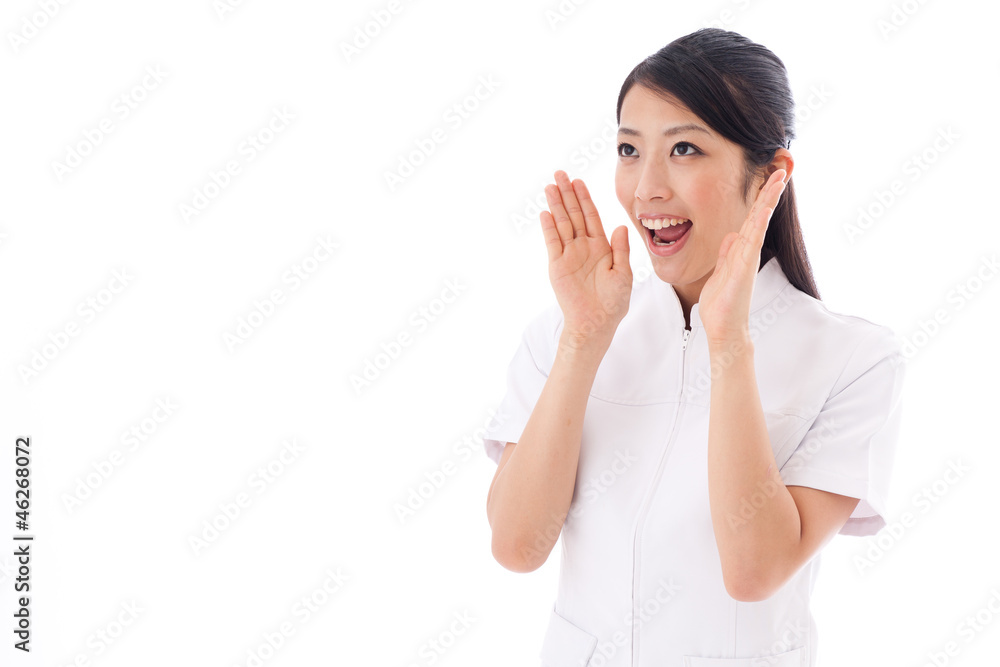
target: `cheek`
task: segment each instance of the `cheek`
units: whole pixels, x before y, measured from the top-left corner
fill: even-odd
[[[616,195],[620,203],[625,209],[631,213],[631,207],[634,196],[635,187],[631,187],[626,178],[618,168],[615,175],[615,185]]]
[[[720,197],[720,192],[716,179],[699,179],[690,183],[687,192],[687,204],[692,210],[692,215],[711,223],[714,228],[716,218],[724,202]]]
[[[743,220],[739,215],[741,205],[740,194],[741,180],[724,177],[711,177],[694,180],[689,184],[688,195],[688,202],[701,218],[709,223],[708,235],[721,237],[730,231],[738,230]]]
[[[743,195],[742,189],[743,185],[742,174],[729,171],[726,176],[715,181],[715,195],[720,201],[725,202],[727,206],[736,206],[741,204]]]
[[[719,170],[701,172],[686,183],[688,195],[693,201],[697,201],[699,205],[706,205],[714,207],[721,207],[728,206],[739,199],[739,182],[731,173],[727,172],[720,173]]]

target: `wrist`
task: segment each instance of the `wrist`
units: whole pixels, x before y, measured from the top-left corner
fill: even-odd
[[[557,349],[557,357],[563,358],[574,365],[596,369],[600,364],[610,345],[610,341],[606,341],[602,338],[591,335],[578,335],[570,333],[564,331],[560,336]]]
[[[753,342],[749,336],[736,336],[723,339],[709,339],[708,344],[710,358],[714,360],[737,359],[752,359],[754,355],[754,349]]]

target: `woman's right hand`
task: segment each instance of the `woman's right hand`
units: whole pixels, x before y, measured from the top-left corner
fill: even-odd
[[[596,208],[583,181],[578,179],[571,184],[566,173],[560,170],[555,172],[556,185],[547,185],[545,191],[550,211],[543,211],[539,216],[548,253],[550,281],[563,314],[563,342],[577,349],[589,346],[609,346],[620,322],[628,312],[633,277],[629,261],[628,228],[623,225],[614,230],[609,244]]]

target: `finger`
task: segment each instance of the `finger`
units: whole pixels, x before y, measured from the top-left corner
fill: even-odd
[[[759,192],[740,231],[740,235],[748,239],[752,236],[753,231],[759,219],[758,215],[764,207],[775,208],[780,194],[784,187],[783,182],[786,172],[782,169],[778,169],[771,175]],[[780,187],[775,185],[781,183]]]
[[[563,244],[553,218],[549,212],[543,211],[540,215],[541,226],[550,264],[561,256],[563,249]]]
[[[612,248],[612,269],[621,270],[631,277],[631,269],[629,259],[629,254],[630,250],[628,238],[628,228],[625,226],[621,226],[613,231],[610,243]]]
[[[769,223],[781,194],[785,187],[783,180],[784,170],[778,170],[777,174],[782,174],[773,183],[769,182],[769,187],[764,188],[768,193],[764,200],[764,204],[759,209],[755,217],[744,252],[744,258],[748,260],[755,256],[759,256]]]
[[[759,255],[770,217],[774,210],[769,207],[764,207],[759,209],[753,221],[753,225],[749,233],[749,237],[745,239],[742,249],[742,258],[748,265],[752,264],[755,272],[757,271],[759,262],[751,262],[755,257],[759,259]]]
[[[573,186],[578,198],[584,216],[586,227],[586,232],[588,236],[597,237],[606,237],[600,217],[587,188],[582,180],[578,179],[573,182]]]
[[[740,236],[729,233],[723,240],[720,246],[718,261],[721,263],[725,263],[729,254],[731,248],[734,242],[740,238]]]
[[[562,204],[562,201],[558,186],[550,184],[545,187],[546,199],[557,230],[562,243],[565,244],[573,240],[574,236],[574,232],[573,225],[567,213]]]
[[[739,252],[740,257],[749,263],[752,253],[760,250],[770,216],[784,187],[783,180],[785,173],[784,169],[779,169],[771,175],[759,192],[740,230],[739,235],[742,240],[742,247]]]
[[[560,170],[555,172],[555,176],[562,199],[562,203],[568,214],[573,226],[576,237],[584,237],[587,233],[585,220],[582,209],[574,192],[573,187],[567,175],[564,171]]]
[[[787,173],[782,169],[777,169],[771,176],[762,190],[758,198],[760,200],[759,207],[762,208],[768,207],[773,211],[776,207],[780,197],[785,188],[784,180]]]

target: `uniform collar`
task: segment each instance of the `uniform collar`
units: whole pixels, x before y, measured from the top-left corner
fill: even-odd
[[[790,283],[780,266],[777,257],[772,257],[758,270],[751,299],[750,312],[752,314],[768,304],[784,287]],[[683,324],[684,319],[679,297],[671,284],[658,279],[654,274],[651,278],[661,284],[662,288],[667,294],[664,299],[668,306],[671,316]],[[699,302],[692,305],[690,317],[692,329],[702,327],[699,311]]]

